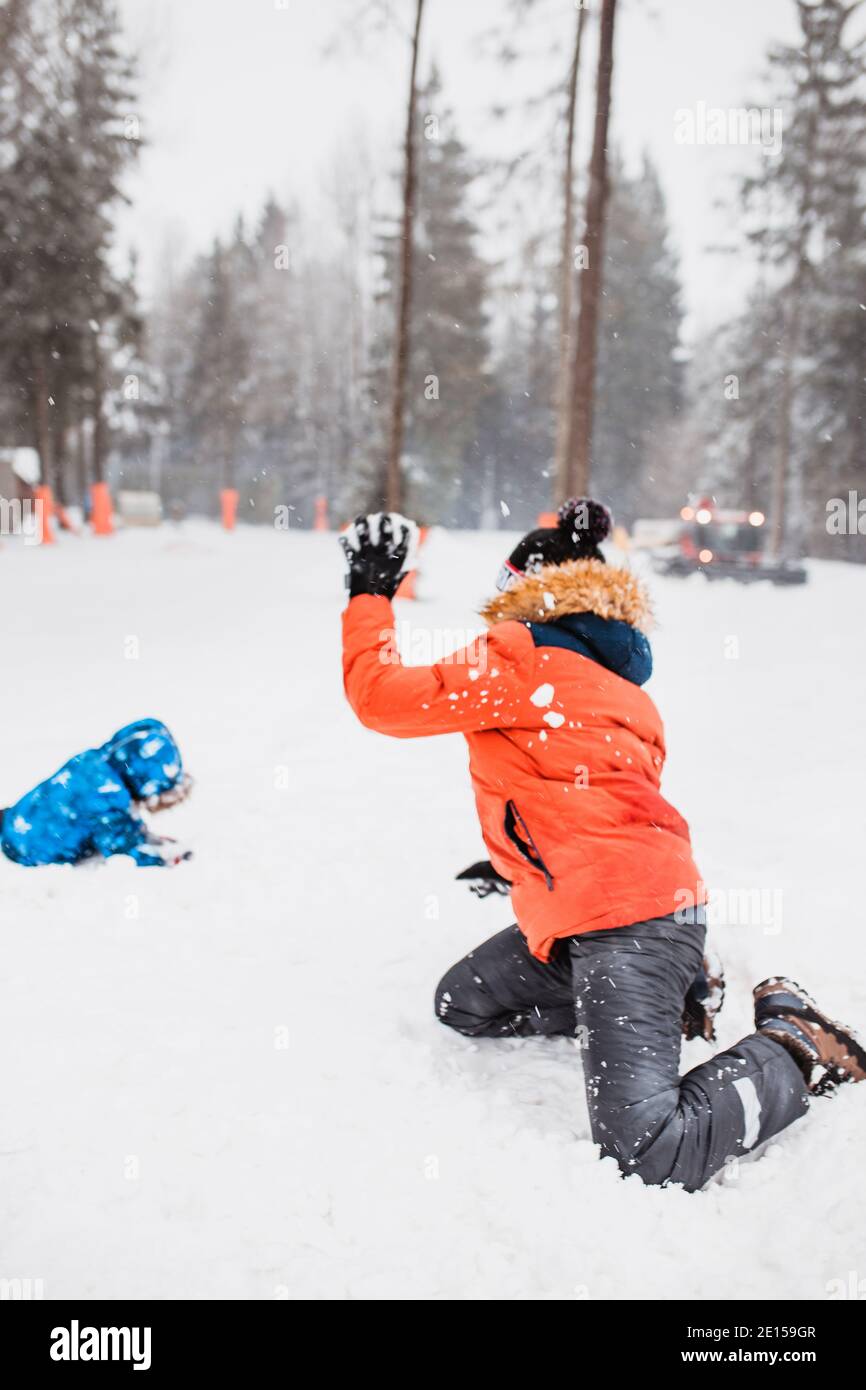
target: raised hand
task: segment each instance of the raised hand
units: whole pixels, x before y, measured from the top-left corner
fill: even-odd
[[[338,538],[348,563],[347,586],[351,597],[368,594],[393,598],[403,576],[411,566],[410,555],[414,553],[417,543],[417,529],[416,524],[398,513],[385,512],[359,516]]]

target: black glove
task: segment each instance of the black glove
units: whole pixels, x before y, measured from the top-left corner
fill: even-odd
[[[511,892],[511,883],[496,871],[490,861],[479,861],[461,872],[455,877],[459,881],[467,881],[471,892],[481,899],[494,892],[506,896]]]
[[[351,597],[367,593],[392,599],[407,569],[407,558],[416,530],[414,524],[397,513],[379,513],[360,517],[338,538],[350,567],[345,581]]]
[[[707,947],[700,971],[690,986],[685,997],[681,1026],[686,1041],[699,1036],[708,1042],[716,1041],[715,1020],[723,1005],[725,993],[725,976],[722,964],[716,953]]]

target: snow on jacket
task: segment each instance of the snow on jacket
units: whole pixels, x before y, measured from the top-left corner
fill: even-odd
[[[123,727],[106,744],[73,757],[54,775],[31,790],[3,813],[0,828],[0,847],[6,856],[21,865],[72,864],[95,855],[128,854],[141,866],[163,866],[166,860],[147,844],[148,828],[137,812],[136,803],[172,789],[183,776],[181,753],[166,726],[154,719],[144,719]]]
[[[659,792],[665,754],[663,724],[651,699],[639,686],[651,675],[651,650],[644,631],[651,619],[647,594],[634,575],[596,560],[580,560],[542,570],[491,601],[482,612],[490,630],[461,651],[429,667],[403,667],[395,651],[393,611],[388,599],[364,595],[351,599],[343,617],[343,667],[346,695],[364,726],[399,738],[461,732],[469,745],[469,765],[483,837],[494,867],[511,882],[514,910],[534,956],[546,960],[557,938],[645,921],[706,900],[692,855],[687,823]]]

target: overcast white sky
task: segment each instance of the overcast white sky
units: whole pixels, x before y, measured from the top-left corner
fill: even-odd
[[[142,54],[143,76],[139,107],[147,147],[127,187],[134,204],[120,215],[119,242],[139,251],[145,292],[153,282],[155,262],[169,228],[192,252],[204,248],[216,233],[227,230],[238,210],[254,216],[268,190],[316,204],[338,148],[346,158],[364,141],[378,169],[395,168],[407,77],[405,39],[380,37],[363,50],[348,42],[338,56],[325,59],[323,48],[364,0],[160,0],[120,0],[129,38]],[[612,138],[632,161],[646,148],[656,163],[667,195],[674,242],[680,255],[691,334],[729,314],[741,302],[751,271],[743,257],[719,257],[707,248],[731,237],[737,224],[733,196],[736,176],[764,156],[744,146],[683,146],[674,141],[674,112],[700,103],[727,108],[767,96],[761,80],[767,43],[791,40],[797,34],[794,0],[619,0]],[[422,46],[422,74],[435,58],[464,143],[480,153],[505,152],[501,144],[516,137],[492,124],[487,111],[495,101],[516,101],[515,87],[553,84],[566,64],[574,20],[574,0],[547,0],[548,22],[535,44],[561,41],[561,51],[508,78],[478,51],[477,35],[501,19],[506,0],[427,0]],[[594,33],[582,85],[588,101],[594,81]],[[414,0],[392,0],[392,8],[409,26]],[[581,116],[583,136],[589,133],[588,103]],[[554,188],[558,170],[550,157],[550,185]]]

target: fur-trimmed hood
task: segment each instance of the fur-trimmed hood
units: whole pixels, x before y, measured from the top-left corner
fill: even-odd
[[[623,622],[645,634],[651,630],[653,623],[651,600],[644,584],[631,571],[591,559],[570,561],[558,566],[550,566],[524,578],[508,590],[492,598],[479,612],[489,626],[509,619],[531,623],[549,623],[570,615],[592,613],[603,619]]]
[[[632,573],[595,559],[584,559],[546,568],[522,580],[487,604],[482,614],[490,625],[511,619],[524,623],[537,647],[564,647],[596,662],[633,684],[642,686],[652,674],[652,651],[645,631],[651,626],[651,605],[646,589]]]

